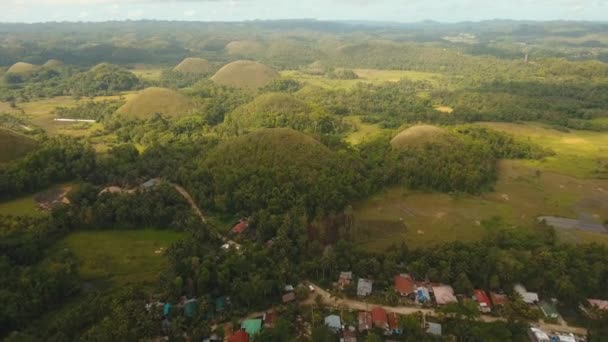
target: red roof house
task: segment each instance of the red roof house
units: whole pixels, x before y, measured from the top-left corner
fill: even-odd
[[[370,330],[372,327],[372,317],[371,313],[367,312],[359,312],[358,319],[359,331],[363,331]]]
[[[232,233],[236,234],[240,234],[244,232],[248,227],[248,223],[246,220],[242,220],[234,226],[231,230]]]
[[[228,342],[249,342],[249,336],[245,331],[241,330],[239,330],[229,337]]]
[[[402,296],[407,296],[414,293],[416,289],[414,281],[409,274],[402,274],[394,277],[394,285],[397,292]]]
[[[398,322],[396,313],[392,312],[389,312],[387,316],[388,320],[388,324],[390,329],[393,330],[393,331],[398,329]]]
[[[375,307],[371,312],[372,319],[373,325],[379,328],[387,330],[389,328],[387,320],[387,315],[386,311],[382,308],[380,307]]]
[[[482,312],[487,313],[491,312],[492,308],[492,305],[485,291],[480,289],[476,289],[473,291],[473,295],[479,306],[479,310]]]
[[[508,298],[507,296],[503,294],[499,294],[494,292],[490,292],[490,297],[492,302],[494,306],[500,306],[506,304],[508,300]]]

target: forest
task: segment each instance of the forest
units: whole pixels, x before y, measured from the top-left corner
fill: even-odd
[[[394,306],[402,303],[394,288],[393,276],[405,273],[430,283],[450,284],[459,298],[471,298],[474,288],[503,293],[510,299],[492,324],[484,321],[469,300],[434,310],[445,331],[442,337],[427,335],[418,315],[399,316],[402,332],[389,338],[401,341],[526,341],[529,326],[542,318],[540,311],[529,306],[512,290],[518,282],[545,298],[555,298],[567,324],[587,330],[589,341],[602,341],[608,336],[606,311],[589,317],[578,306],[590,298],[607,299],[608,265],[607,204],[608,144],[608,28],[605,23],[488,21],[468,24],[397,24],[290,20],[213,23],[148,21],[97,23],[0,24],[0,339],[8,341],[118,341],[153,340],[166,335],[171,341],[196,340],[223,333],[222,325],[274,307],[281,314],[274,326],[256,334],[255,341],[336,341],[338,336],[324,327],[322,314],[333,312],[302,285],[313,283],[330,290],[341,271],[350,271],[375,283],[371,303]],[[136,236],[112,251],[86,247],[80,234],[117,238],[123,231]],[[185,315],[176,306],[170,313],[145,308],[158,302],[178,303],[184,298],[197,298],[197,312]],[[547,216],[578,221],[575,229],[562,229],[537,218]],[[280,304],[286,285],[292,284],[298,304]],[[355,299],[358,290],[353,284],[334,296]],[[363,333],[365,341],[383,341],[383,331]],[[419,199],[431,214],[402,203]],[[135,271],[120,269],[133,261],[149,265]],[[167,233],[172,239],[148,242],[149,235]],[[237,234],[231,227],[246,221],[246,231]],[[379,249],[368,247],[374,237],[382,243]],[[449,223],[465,218],[466,228]],[[408,243],[411,234],[426,243]],[[400,193],[397,201],[386,200],[394,192]],[[160,323],[170,317],[170,329]]]

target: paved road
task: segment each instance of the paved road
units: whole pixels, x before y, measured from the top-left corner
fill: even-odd
[[[374,307],[381,307],[389,312],[393,312],[404,315],[408,315],[417,313],[421,313],[425,316],[436,316],[439,314],[433,309],[425,309],[421,308],[400,306],[396,307],[373,304],[361,301],[351,299],[337,298],[317,285],[310,283],[314,287],[316,295],[311,295],[305,302],[307,304],[311,304],[315,302],[315,296],[320,295],[325,305],[338,307],[342,306],[359,311],[369,311]],[[548,324],[541,321],[533,325],[547,331],[552,331],[566,333],[573,333],[578,335],[587,336],[587,330],[583,328],[567,326],[568,325],[556,325]],[[504,321],[504,318],[482,315],[479,319],[486,322]]]
[[[198,206],[197,206],[192,197],[183,187],[173,183],[170,184],[184,197],[191,207],[195,213],[201,220],[203,223],[207,223],[205,218],[202,213],[202,212]]]

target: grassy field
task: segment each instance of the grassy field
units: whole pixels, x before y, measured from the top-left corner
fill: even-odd
[[[361,82],[377,84],[387,82],[397,82],[403,79],[415,81],[427,81],[436,86],[442,81],[443,77],[441,74],[411,71],[389,70],[362,69],[356,69],[355,72],[360,78],[352,80],[345,80],[329,79],[323,76],[317,76],[308,74],[295,70],[289,70],[281,72],[282,77],[291,78],[313,85],[329,89],[349,89]]]
[[[27,196],[21,197],[10,201],[0,202],[0,215],[7,215],[26,216],[41,217],[47,214],[43,211],[38,210],[37,203],[35,199],[35,195],[29,195]]]
[[[542,161],[530,161],[525,163],[530,166],[542,170],[555,172],[582,178],[593,178],[597,176],[598,171],[608,160],[608,135],[604,132],[578,131],[563,132],[548,128],[538,124],[485,123],[480,125],[507,132],[513,135],[553,149],[557,154]]]
[[[355,127],[355,131],[349,134],[345,138],[345,140],[352,145],[356,145],[390,130],[382,128],[377,124],[371,124],[362,122],[360,116],[347,116],[343,119]]]
[[[18,108],[24,112],[18,116],[45,130],[47,132],[52,135],[60,134],[74,136],[87,136],[96,130],[104,128],[101,124],[73,123],[54,122],[55,115],[52,112],[58,107],[75,107],[80,103],[84,103],[91,100],[90,98],[77,99],[67,96],[56,97],[18,104]],[[114,96],[100,96],[93,98],[94,101],[115,100],[123,99],[128,100],[135,96],[137,92],[127,92],[122,95]]]
[[[182,238],[182,233],[171,231],[143,229],[143,230],[114,230],[75,232],[71,234],[59,243],[56,248],[60,249],[67,248],[75,253],[79,261],[79,267],[82,278],[87,281],[108,282],[112,285],[123,285],[137,283],[150,283],[155,281],[158,275],[166,265],[166,259],[163,253],[170,244]]]
[[[138,68],[131,70],[129,70],[139,78],[144,80],[153,81],[158,81],[160,80],[163,69],[153,68],[147,69],[149,68],[145,68],[141,67],[143,68]]]
[[[404,241],[413,247],[427,246],[447,241],[472,241],[482,238],[487,230],[483,222],[499,216],[507,227],[519,227],[533,229],[537,227],[536,216],[557,216],[577,219],[583,217],[597,223],[608,221],[608,179],[595,178],[599,163],[608,159],[608,135],[604,133],[577,131],[566,133],[546,128],[536,124],[517,125],[513,124],[484,123],[484,125],[523,137],[555,150],[557,155],[544,161],[502,161],[499,165],[499,179],[493,192],[476,196],[466,195],[455,197],[445,194],[420,192],[394,187],[366,201],[355,205],[356,239],[361,246],[371,250],[382,251],[394,243]],[[585,242],[596,242],[608,244],[608,235],[576,230],[559,230],[558,235],[562,241],[578,243]]]

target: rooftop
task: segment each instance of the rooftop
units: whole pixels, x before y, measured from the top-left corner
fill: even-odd
[[[439,305],[446,305],[444,304],[454,303],[458,301],[454,294],[454,291],[452,287],[448,285],[443,285],[441,286],[436,286],[432,287],[433,292],[435,296],[436,302]]]
[[[402,274],[394,277],[394,279],[395,289],[402,295],[408,295],[411,293],[415,292],[415,285],[413,280],[410,275],[406,274]]]
[[[367,296],[371,294],[372,292],[372,284],[373,284],[372,280],[367,279],[359,278],[357,288],[357,295],[360,296]]]
[[[249,319],[242,322],[241,327],[243,329],[250,335],[254,335],[260,332],[262,327],[262,319]]]

